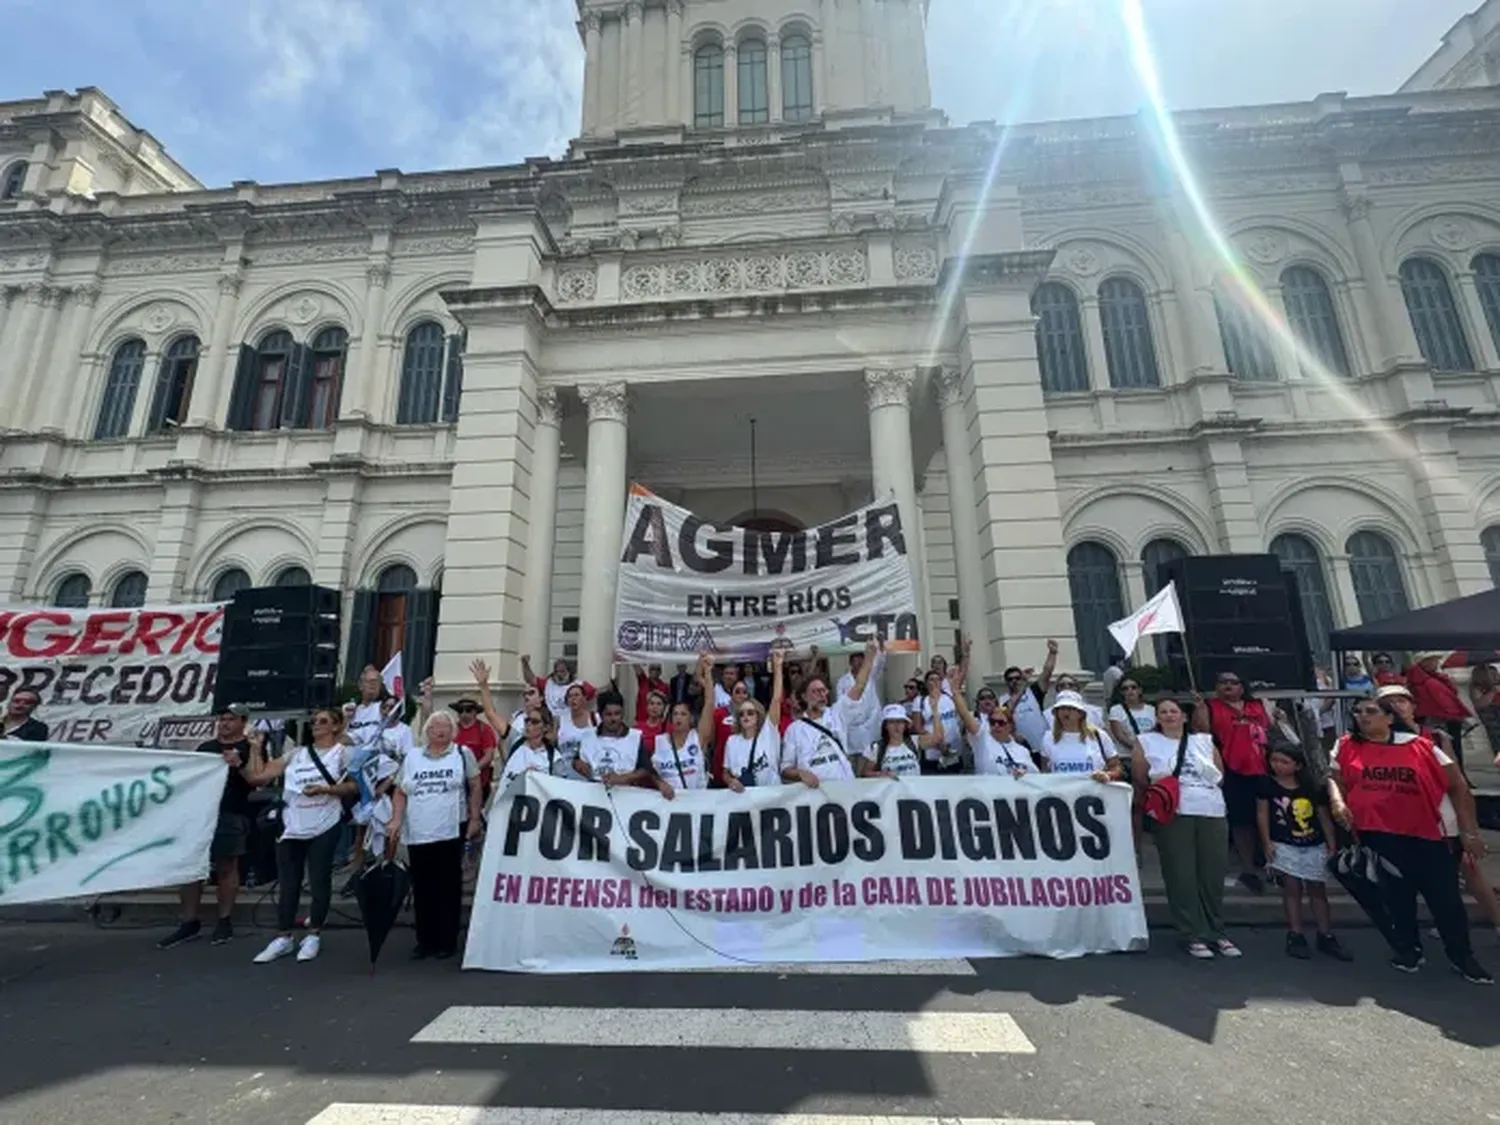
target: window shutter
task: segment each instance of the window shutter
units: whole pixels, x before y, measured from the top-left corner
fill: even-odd
[[[228,429],[246,431],[251,428],[254,401],[258,377],[258,356],[256,350],[248,344],[241,344],[239,353],[226,423]],[[211,357],[211,362],[217,362],[217,357]]]
[[[432,674],[435,652],[437,619],[440,593],[435,589],[420,588],[407,593],[407,616],[403,646],[403,669],[408,683],[416,686]]]
[[[440,417],[442,421],[451,423],[457,421],[461,396],[463,373],[463,353],[465,345],[465,336],[458,334],[447,337],[447,357]]]
[[[357,677],[360,671],[371,662],[373,655],[373,627],[376,611],[377,594],[374,590],[356,589],[353,594],[351,615],[347,634],[344,673],[346,679]]]
[[[306,429],[310,424],[310,388],[312,353],[306,345],[296,344],[293,348],[289,357],[283,391],[281,428]]]
[[[173,380],[175,365],[172,360],[164,356],[160,362],[150,407],[146,433],[151,434],[159,433],[164,427],[167,397]]]

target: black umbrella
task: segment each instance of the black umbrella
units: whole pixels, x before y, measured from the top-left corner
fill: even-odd
[[[410,876],[407,868],[396,862],[384,861],[362,873],[355,889],[355,896],[360,908],[368,940],[372,973],[382,948],[405,902],[410,889]]]
[[[1395,950],[1394,932],[1386,900],[1386,891],[1391,882],[1401,878],[1401,874],[1395,866],[1368,847],[1350,844],[1337,852],[1328,862],[1328,870],[1369,917],[1371,922]]]

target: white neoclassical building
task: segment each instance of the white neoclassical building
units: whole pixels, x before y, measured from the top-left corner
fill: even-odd
[[[1064,638],[1065,664],[1096,669],[1105,657],[1102,624],[1144,597],[1161,561],[1181,553],[1275,551],[1297,572],[1314,632],[1487,587],[1500,565],[1500,0],[1467,17],[1400,93],[1178,114],[1173,123],[1209,213],[1196,213],[1181,180],[1162,173],[1156,122],[1137,116],[1019,126],[952,126],[930,102],[922,0],[579,0],[579,32],[588,54],[580,136],[562,158],[434,174],[388,170],[346,181],[204,188],[94,88],[0,104],[0,588],[8,602],[124,604],[221,597],[242,585],[315,581],[344,590],[351,662],[406,648],[413,673],[434,659],[440,685],[456,689],[477,652],[514,678],[518,655],[575,657],[593,679],[610,666],[614,562],[631,478],[713,520],[811,526],[892,491],[916,534],[924,632],[935,650],[967,631],[979,673],[1039,659],[1046,637]]]

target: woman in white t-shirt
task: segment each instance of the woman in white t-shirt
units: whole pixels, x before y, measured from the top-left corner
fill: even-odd
[[[331,902],[333,861],[341,833],[344,798],[357,794],[358,783],[348,775],[349,747],[343,741],[345,728],[343,711],[326,707],[313,713],[311,745],[297,748],[290,754],[267,762],[250,783],[260,786],[279,777],[283,780],[282,834],[277,842],[278,934],[253,960],[265,964],[291,954],[295,948],[298,961],[311,961],[320,953],[321,931]],[[298,946],[292,940],[305,875],[311,899],[306,935]],[[258,730],[250,737],[260,739]]]
[[[1127,753],[1121,755],[1122,777],[1128,781],[1132,778],[1131,763],[1133,759],[1129,752],[1134,748],[1140,735],[1153,729],[1155,725],[1155,708],[1145,700],[1140,684],[1133,677],[1127,676],[1119,684],[1119,701],[1110,708],[1107,718],[1110,732],[1118,745],[1126,749]]]
[[[923,741],[923,770],[930,773],[949,774],[962,772],[965,741],[954,697],[962,691],[961,685],[956,692],[938,671],[928,671],[925,680],[926,694],[921,702]]]
[[[571,766],[582,747],[585,734],[595,729],[598,724],[598,716],[592,709],[583,685],[576,683],[568,688],[566,696],[566,709],[557,718],[557,746],[567,765],[564,776],[576,776]]]
[[[555,775],[569,768],[555,742],[552,733],[553,714],[544,706],[537,706],[526,712],[513,732],[519,729],[520,737],[512,742],[506,762],[494,791],[491,804],[497,803],[503,794],[520,777],[529,772]]]
[[[857,764],[859,776],[864,778],[879,777],[894,779],[912,778],[921,776],[921,757],[910,719],[903,705],[898,703],[886,706],[881,713],[881,721],[878,740],[862,748]]]
[[[960,691],[954,697],[957,704],[960,721],[970,742],[976,775],[1020,778],[1037,770],[1029,749],[1017,740],[1017,734],[1009,710],[998,703],[986,712],[977,714],[970,710]]]
[[[777,649],[772,652],[770,661],[772,686],[769,709],[763,708],[757,700],[750,698],[736,705],[733,713],[734,731],[726,740],[720,779],[733,792],[741,792],[748,786],[776,786],[782,784],[780,765],[782,744],[776,725],[767,717],[781,714],[783,693],[783,650]]]
[[[710,757],[715,728],[715,709],[705,704],[695,728],[688,703],[677,702],[669,711],[669,729],[656,737],[651,757],[651,765],[654,783],[663,796],[671,799],[678,791],[704,789],[709,785]],[[705,701],[713,697],[712,659],[705,655],[698,662],[698,679],[703,689]]]
[[[1101,782],[1120,780],[1121,774],[1118,752],[1112,739],[1088,720],[1088,712],[1081,696],[1075,692],[1060,692],[1053,703],[1053,726],[1044,734],[1040,753],[1043,771],[1062,774],[1086,774]]]
[[[1228,864],[1225,803],[1221,788],[1224,775],[1222,761],[1211,735],[1189,732],[1182,708],[1172,699],[1162,699],[1155,707],[1156,728],[1140,735],[1136,761],[1136,772],[1151,784],[1176,775],[1180,787],[1176,814],[1165,824],[1150,820],[1150,831],[1157,845],[1170,915],[1188,954],[1197,959],[1212,959],[1216,951],[1224,957],[1240,957],[1240,951],[1225,935],[1222,914],[1224,882]]]
[[[417,942],[413,959],[431,956],[443,960],[457,953],[461,911],[464,842],[459,825],[467,823],[468,839],[476,839],[481,833],[479,767],[471,753],[454,742],[458,718],[445,708],[432,714],[424,727],[425,747],[405,757],[396,790],[386,846],[387,856],[394,858],[399,840],[406,842],[411,881]]]

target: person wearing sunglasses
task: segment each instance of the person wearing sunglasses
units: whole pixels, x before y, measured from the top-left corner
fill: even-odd
[[[453,741],[459,747],[468,751],[478,766],[481,791],[486,796],[491,789],[495,760],[500,743],[500,732],[488,721],[480,721],[484,706],[472,696],[462,696],[450,707],[456,721]]]
[[[1146,701],[1140,683],[1133,678],[1128,676],[1119,682],[1119,697],[1108,712],[1109,729],[1117,744],[1129,750],[1137,747],[1141,734],[1154,728],[1156,720],[1154,707]],[[1123,779],[1129,781],[1132,774],[1131,767],[1132,755],[1128,753],[1121,756],[1121,764],[1124,770]]]
[[[550,710],[543,706],[527,712],[522,719],[520,736],[512,745],[492,800],[497,803],[501,796],[519,778],[529,772],[538,772],[549,775],[557,774],[562,761],[562,756],[552,736],[552,716]]]
[[[669,714],[670,726],[666,732],[658,736],[651,752],[649,780],[666,799],[672,799],[678,791],[708,788],[711,754],[715,732],[715,708],[704,705],[696,724],[688,703],[673,704]],[[697,673],[705,701],[712,700],[714,686],[712,656],[706,653],[699,658]]]
[[[1223,671],[1216,680],[1215,696],[1193,710],[1192,725],[1195,732],[1211,734],[1221,754],[1225,772],[1222,784],[1222,792],[1232,840],[1240,866],[1239,883],[1255,894],[1263,893],[1264,884],[1257,861],[1257,803],[1261,778],[1267,774],[1266,748],[1273,717],[1263,702],[1248,697],[1239,675]]]
[[[1417,973],[1425,960],[1418,930],[1416,904],[1418,893],[1425,900],[1453,969],[1473,984],[1493,984],[1493,977],[1473,956],[1467,915],[1462,901],[1457,868],[1443,838],[1442,798],[1448,796],[1458,821],[1462,849],[1477,860],[1485,853],[1461,777],[1451,776],[1441,765],[1430,740],[1419,736],[1402,740],[1395,735],[1396,712],[1389,701],[1360,700],[1354,708],[1355,730],[1344,736],[1337,746],[1328,781],[1332,817],[1389,864],[1380,873],[1386,925],[1381,929],[1393,951],[1390,965],[1403,973]]]
[[[281,758],[265,761],[249,780],[252,785],[263,785],[280,777],[283,783],[282,833],[277,843],[278,933],[254,960],[258,964],[268,963],[296,952],[298,961],[311,961],[319,955],[322,929],[331,903],[333,860],[343,824],[343,799],[357,794],[357,783],[346,774],[350,748],[344,741],[344,716],[341,710],[325,708],[313,712],[310,742]],[[306,933],[299,946],[292,940],[305,877],[312,898]],[[262,738],[257,730],[250,735],[253,742]],[[252,759],[259,756],[258,747],[252,749]]]
[[[981,709],[977,714],[969,708],[959,692],[955,697],[960,722],[970,743],[976,775],[1019,778],[1037,770],[1029,750],[1018,741],[1012,717],[1004,706],[997,705],[987,711]]]
[[[777,649],[771,653],[771,694],[769,708],[763,708],[758,700],[751,698],[735,706],[734,715],[735,730],[726,740],[722,756],[721,779],[725,786],[735,792],[742,792],[748,786],[774,786],[782,784],[780,767],[781,753],[781,739],[777,723],[770,721],[769,716],[780,715],[782,707],[784,651]]]
[[[1044,715],[1045,698],[1051,687],[1059,650],[1058,642],[1049,638],[1046,647],[1046,658],[1039,674],[1035,674],[1032,669],[1013,666],[1006,669],[1003,675],[1006,693],[998,702],[1011,715],[1015,736],[1034,751],[1038,751],[1049,721]]]

